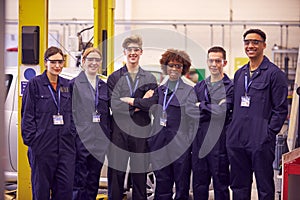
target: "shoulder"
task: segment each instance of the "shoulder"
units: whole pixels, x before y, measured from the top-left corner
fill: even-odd
[[[196,89],[204,87],[206,84],[205,80],[201,80],[203,81],[199,81],[194,87]]]

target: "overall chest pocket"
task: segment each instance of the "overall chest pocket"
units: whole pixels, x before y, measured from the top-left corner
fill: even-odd
[[[42,95],[40,94],[35,96],[36,100],[36,111],[42,113],[46,113],[50,112],[54,109],[56,109],[55,103],[54,102],[51,96],[52,95]]]
[[[67,112],[71,112],[72,110],[72,103],[71,96],[69,92],[61,92],[61,102],[60,109],[63,110]]]
[[[251,100],[256,101],[265,101],[266,97],[267,99],[268,91],[267,93],[269,83],[263,82],[253,82],[250,87],[250,90]]]

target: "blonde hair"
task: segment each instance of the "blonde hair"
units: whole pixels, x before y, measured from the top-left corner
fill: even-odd
[[[131,36],[130,36],[124,39],[123,44],[122,42],[122,46],[125,50],[127,48],[129,44],[133,43],[138,44],[139,47],[142,48],[142,43],[143,45],[142,38],[138,35],[133,35]]]

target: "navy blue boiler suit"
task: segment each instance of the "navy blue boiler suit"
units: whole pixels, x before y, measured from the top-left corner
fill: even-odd
[[[233,192],[233,198],[240,200],[250,200],[251,196],[252,174],[254,172],[257,184],[258,194],[260,200],[274,200],[275,192],[273,177],[273,169],[272,164],[275,157],[275,145],[276,135],[280,130],[286,118],[288,112],[287,95],[288,90],[286,76],[277,66],[270,62],[268,58],[264,57],[263,61],[259,67],[250,78],[249,73],[249,64],[245,65],[235,73],[234,80],[234,101],[233,118],[227,134],[227,149],[231,168],[231,188]],[[248,89],[248,95],[251,98],[249,107],[241,107],[241,97],[245,95],[245,75],[249,81],[248,84],[251,83]]]
[[[151,120],[148,111],[135,111],[136,108],[125,103],[120,100],[121,97],[127,97],[132,96],[128,82],[129,81],[133,93],[132,97],[137,98],[142,98],[148,90],[157,88],[157,82],[155,78],[151,73],[144,70],[140,67],[135,79],[136,80],[132,80],[125,65],[121,68],[110,75],[107,82],[110,91],[112,115],[113,114],[111,127],[112,131],[111,140],[112,141],[108,155],[108,161],[109,165],[108,172],[109,200],[122,200],[124,191],[124,184],[125,174],[129,157],[130,157],[130,163],[133,192],[133,200],[143,200],[147,199],[146,188],[146,170],[148,170],[148,158],[143,154],[138,158],[132,155],[131,153],[144,153],[148,151],[146,140],[150,133],[150,124]],[[124,151],[121,152],[113,147],[116,146]],[[142,167],[145,169],[141,171]]]
[[[177,89],[166,110],[167,116],[167,121],[166,126],[160,126],[160,119],[162,116],[162,107],[165,95],[168,90],[167,101],[171,96],[173,92],[167,89],[168,82],[158,88],[150,99],[135,99],[134,105],[142,109],[149,109],[154,104],[160,105],[157,109],[153,110],[154,116],[154,121],[151,136],[148,140],[149,149],[151,150],[150,158],[156,179],[155,198],[157,200],[168,200],[172,199],[173,193],[173,186],[175,182],[176,192],[175,199],[186,200],[189,198],[189,194],[191,170],[191,145],[194,135],[192,132],[191,125],[192,119],[187,115],[186,110],[189,105],[187,99],[190,98],[196,98],[192,87],[186,84],[179,78],[179,84]]]
[[[73,196],[73,200],[95,200],[98,192],[100,175],[106,153],[108,148],[110,131],[109,126],[109,97],[108,88],[105,82],[100,80],[97,76],[96,91],[91,85],[83,71],[76,78],[70,81],[70,86],[72,93],[72,103],[73,117],[77,133],[76,142],[76,163]],[[96,110],[100,116],[100,122],[93,122],[92,117]],[[95,98],[98,98],[97,102]]]
[[[28,146],[28,157],[31,169],[31,176],[33,200],[46,200],[50,199],[50,189],[51,191],[51,199],[56,200],[68,200],[72,199],[72,194],[75,166],[75,130],[71,129],[71,122],[72,118],[71,107],[71,95],[69,88],[68,80],[61,77],[58,78],[57,87],[60,91],[60,113],[63,117],[64,125],[53,125],[53,115],[58,115],[58,109],[54,101],[49,89],[49,85],[57,101],[58,101],[58,90],[54,90],[51,85],[45,71],[43,74],[35,77],[30,80],[23,95],[22,108],[22,135],[24,144]]]
[[[213,179],[214,195],[214,199],[219,200],[229,200],[229,164],[226,147],[226,131],[231,119],[233,104],[233,83],[225,73],[223,78],[220,82],[211,83],[209,76],[205,81],[198,82],[194,88],[198,102],[200,102],[199,111],[200,109],[200,115],[199,126],[196,137],[192,146],[192,159],[193,181],[193,195],[195,200],[204,199],[208,199],[209,195],[209,187],[211,180],[211,176]],[[200,148],[207,154],[200,158],[199,153]]]

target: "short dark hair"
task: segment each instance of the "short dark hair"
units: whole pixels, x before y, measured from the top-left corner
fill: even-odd
[[[165,53],[163,53],[161,58],[160,61],[162,71],[166,74],[167,74],[167,66],[170,61],[175,61],[180,62],[183,66],[182,75],[186,75],[185,74],[190,71],[189,70],[191,65],[191,60],[189,56],[185,51],[174,49],[167,49]]]
[[[243,35],[243,39],[245,39],[245,38],[248,34],[255,33],[259,35],[260,35],[264,42],[266,41],[266,35],[262,30],[258,29],[250,29],[246,31]]]
[[[50,47],[45,51],[44,56],[44,61],[45,61],[50,57],[53,55],[57,54],[58,53],[62,55],[62,57],[64,57],[63,53],[61,49],[57,47],[52,46]]]
[[[208,54],[212,52],[217,53],[219,52],[223,54],[223,59],[226,60],[226,52],[224,48],[220,46],[214,46],[212,47],[208,50]]]

